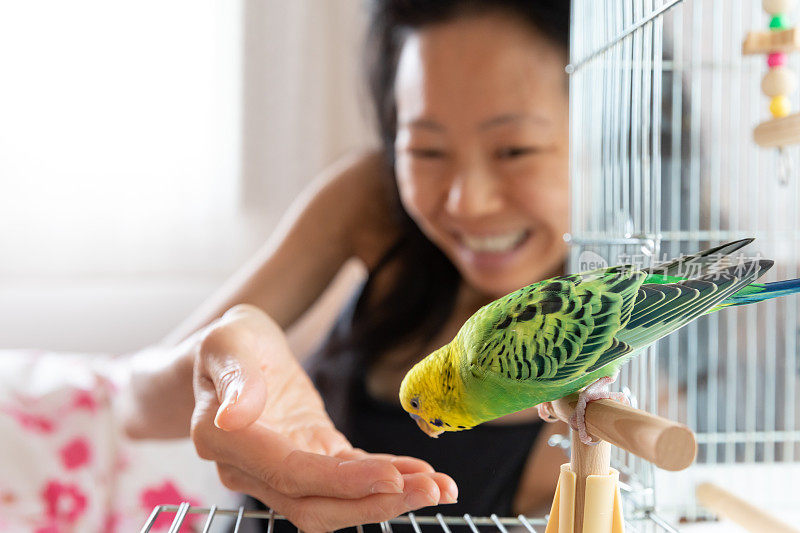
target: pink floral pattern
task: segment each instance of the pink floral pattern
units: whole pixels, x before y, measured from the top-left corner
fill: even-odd
[[[84,409],[94,413],[98,408],[98,403],[95,399],[94,395],[89,391],[85,390],[79,390],[75,392],[72,403],[72,408],[76,410]]]
[[[91,455],[91,450],[88,441],[84,438],[79,437],[72,440],[59,450],[62,463],[67,470],[72,470],[85,465],[89,462]]]
[[[18,422],[26,430],[39,433],[52,433],[55,428],[54,422],[48,417],[38,415],[26,412],[18,408],[9,406],[2,409],[3,412]]]
[[[118,396],[119,389],[108,376],[118,375],[110,358],[22,351],[0,351],[0,435],[4,436],[0,459],[0,532],[23,531],[35,533],[117,532],[139,531],[154,508],[159,505],[176,505],[185,501],[193,505],[232,505],[234,500],[218,481],[212,465],[198,459],[189,441],[142,442],[128,440],[119,424],[124,403]],[[154,529],[165,531],[174,518],[172,513],[160,516]],[[202,519],[202,515],[188,514],[180,531],[191,531],[190,525]]]
[[[188,497],[182,494],[171,480],[167,480],[160,486],[147,488],[140,493],[140,500],[143,510],[150,511],[158,505],[177,505],[183,502],[188,502],[193,506],[199,505],[199,501],[193,498]],[[161,513],[153,526],[153,530],[167,529],[175,517],[175,513]],[[187,515],[183,522],[189,526],[198,519],[200,515]]]
[[[87,499],[83,492],[74,484],[63,484],[54,480],[47,483],[42,493],[42,497],[45,502],[46,517],[52,520],[63,522],[67,524],[73,524],[81,514],[85,512],[87,505]]]

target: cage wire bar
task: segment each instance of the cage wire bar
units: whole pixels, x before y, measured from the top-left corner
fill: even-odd
[[[747,30],[767,27],[760,0],[573,0],[570,63],[571,208],[570,269],[575,272],[608,264],[637,263],[643,266],[739,238],[756,237],[746,254],[771,258],[777,263],[763,281],[797,278],[800,261],[799,167],[800,150],[793,146],[786,150],[795,163],[786,185],[779,183],[777,152],[757,148],[752,141],[752,128],[767,116],[767,101],[758,90],[765,67],[762,56],[741,56],[741,42]],[[625,451],[615,450],[612,461],[621,474],[628,532],[678,532],[677,524],[710,518],[694,501],[694,488],[700,481],[712,481],[770,511],[779,512],[799,507],[800,451],[800,377],[798,297],[788,297],[705,316],[664,339],[622,368],[617,387],[630,393],[633,405],[688,425],[696,432],[699,447],[696,464],[684,472],[664,472]],[[393,525],[410,524],[416,533],[466,525],[473,533],[488,526],[505,533],[510,530],[542,532],[546,523],[544,517],[415,516],[411,514],[380,524],[382,533],[390,533]],[[141,532],[147,532],[162,513],[176,513],[169,531],[179,531],[188,514],[205,514],[204,533],[227,518],[237,531],[243,520],[261,520],[269,533],[280,516],[267,512],[191,507],[186,504],[156,507]],[[790,66],[798,72],[797,56],[790,56]]]
[[[800,218],[798,214],[798,147],[787,148],[795,164],[787,184],[779,183],[777,152],[758,148],[752,140],[752,128],[767,117],[767,99],[760,94],[760,80],[766,68],[764,56],[741,57],[741,43],[747,30],[765,28],[768,20],[758,0],[573,0],[570,68],[572,230],[571,271],[581,271],[604,264],[632,263],[644,266],[742,237],[757,237],[744,253],[774,259],[777,263],[762,281],[797,278],[800,259]],[[701,318],[663,340],[623,368],[617,386],[631,392],[635,406],[686,424],[696,432],[699,446],[697,463],[686,472],[666,473],[632,455],[616,449],[612,460],[632,488],[627,506],[645,512],[656,510],[676,522],[707,519],[694,500],[694,486],[701,481],[713,481],[765,508],[783,514],[800,504],[796,479],[800,473],[800,427],[798,349],[798,301],[796,296],[728,310]],[[789,59],[796,72],[797,58]]]
[[[514,517],[499,517],[495,514],[485,517],[474,517],[468,514],[459,517],[445,516],[440,513],[432,516],[418,516],[413,513],[408,514],[379,524],[382,533],[392,533],[392,525],[410,525],[416,533],[422,533],[423,528],[428,528],[445,533],[451,533],[450,527],[455,526],[467,527],[472,533],[480,533],[480,528],[490,527],[502,533],[509,533],[509,529],[520,532],[534,533],[545,530],[546,520],[541,517],[534,518],[521,515]],[[260,521],[264,526],[265,533],[272,533],[277,522],[287,520],[273,511],[246,511],[241,507],[237,509],[219,509],[215,506],[210,508],[202,507],[192,507],[185,502],[178,505],[162,505],[154,508],[140,533],[150,532],[159,516],[166,513],[175,514],[169,528],[168,533],[177,533],[185,522],[188,514],[200,514],[205,516],[202,526],[202,533],[209,533],[213,531],[230,531],[229,520],[218,529],[214,523],[217,517],[227,517],[233,520],[232,532],[237,533],[244,519]],[[357,533],[363,533],[363,526],[356,526]]]

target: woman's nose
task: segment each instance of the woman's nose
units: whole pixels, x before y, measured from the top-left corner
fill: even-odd
[[[499,185],[496,178],[485,172],[477,170],[460,172],[452,179],[446,198],[446,210],[450,215],[459,217],[474,218],[495,213],[503,208],[503,200]]]

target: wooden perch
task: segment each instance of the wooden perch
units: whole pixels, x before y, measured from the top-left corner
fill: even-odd
[[[763,147],[768,147],[785,146],[800,143],[800,113],[797,113],[781,118],[769,120],[758,125],[754,130],[753,136],[756,143]]]
[[[742,52],[744,55],[753,54],[766,54],[776,52],[791,52],[800,50],[800,31],[794,28],[778,31],[753,31],[749,32],[742,46]]]
[[[738,524],[747,530],[756,533],[764,532],[777,533],[800,533],[798,529],[778,520],[771,515],[756,507],[746,500],[734,495],[727,491],[711,483],[702,483],[696,487],[696,495],[699,503],[717,515],[723,516]]]
[[[686,426],[652,414],[636,409],[613,400],[599,400],[591,402],[587,407],[585,419],[588,433],[595,439],[606,441],[646,460],[665,470],[674,471],[685,469],[694,461],[697,450],[696,440],[692,431]],[[568,422],[574,412],[578,397],[574,395],[552,403],[557,418]]]
[[[581,442],[576,431],[572,431],[570,463],[562,465],[557,488],[545,533],[607,532],[622,533],[625,528],[618,482],[619,473],[610,467],[610,443],[615,445],[649,461],[662,469],[675,471],[688,467],[695,458],[697,446],[694,434],[685,426],[611,400],[596,400],[587,406],[585,420],[589,435],[600,442],[595,445],[586,445]],[[552,402],[554,416],[568,423],[574,413],[577,402],[577,394]]]

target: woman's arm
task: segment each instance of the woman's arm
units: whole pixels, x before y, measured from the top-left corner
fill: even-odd
[[[193,382],[193,403],[190,412],[192,441],[200,458],[215,461],[221,481],[228,488],[254,496],[307,532],[324,533],[356,524],[379,522],[421,507],[456,502],[458,489],[452,479],[419,459],[381,454],[370,454],[354,448],[333,425],[315,388],[292,354],[280,327],[257,307],[239,304],[181,344],[192,353],[193,370],[186,381]],[[157,424],[163,424],[175,408],[167,397],[152,412]]]
[[[190,416],[194,406],[191,378],[194,359],[202,329],[236,304],[251,304],[263,310],[284,329],[295,321],[320,295],[348,257],[357,256],[369,266],[373,265],[396,238],[386,189],[385,168],[380,153],[368,153],[344,159],[318,178],[308,192],[290,209],[274,238],[261,250],[208,301],[204,304],[162,343],[132,358],[130,380],[126,389],[126,431],[133,438],[174,438],[188,436]]]
[[[247,303],[261,308],[285,329],[297,320],[323,292],[347,259],[356,255],[369,265],[374,264],[395,237],[386,187],[385,164],[380,153],[373,152],[345,158],[323,173],[289,210],[274,235],[261,250],[214,295],[167,337],[166,344],[174,344],[215,319],[236,304]]]

